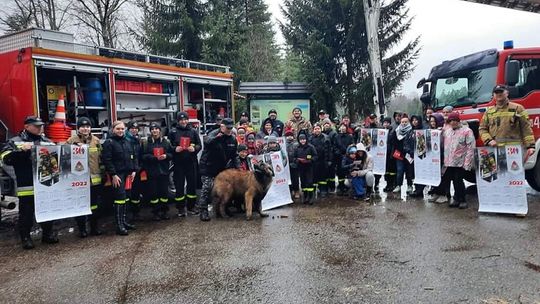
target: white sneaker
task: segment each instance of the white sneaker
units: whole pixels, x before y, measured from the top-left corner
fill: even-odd
[[[435,203],[442,204],[449,202],[448,201],[448,200],[447,196],[443,195],[439,197],[435,200]]]
[[[435,194],[433,195],[429,198],[428,197],[428,202],[434,202],[438,200],[440,196]]]
[[[394,193],[398,193],[401,192],[401,186],[396,186],[393,190],[392,192]]]

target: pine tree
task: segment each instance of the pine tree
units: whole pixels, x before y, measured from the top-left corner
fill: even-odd
[[[275,44],[270,15],[267,7],[263,0],[208,0],[208,13],[205,19],[205,25],[206,37],[203,48],[203,57],[205,61],[218,64],[229,65],[235,73],[236,80],[247,81],[270,81],[276,79],[279,71],[279,64],[278,49]]]
[[[314,90],[315,110],[322,108],[334,115],[336,103],[342,105],[350,115],[365,115],[373,111],[374,107],[373,99],[374,95],[367,46],[367,38],[362,0],[285,0],[283,10],[286,20],[281,26],[284,36],[294,52],[302,57],[303,71]],[[402,40],[404,35],[410,27],[411,19],[405,6],[408,0],[394,0],[382,8],[379,29],[379,33],[385,88],[385,93],[388,97],[396,91],[401,83],[411,72],[414,60],[418,54],[418,38],[408,43],[402,50],[389,54]]]
[[[200,0],[141,0],[137,3],[143,12],[143,20],[140,25],[143,31],[137,37],[147,51],[151,53],[166,56],[170,56],[197,61],[201,59],[202,45],[202,37],[201,26],[204,15],[204,11]]]

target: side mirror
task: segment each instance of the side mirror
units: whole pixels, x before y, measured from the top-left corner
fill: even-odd
[[[519,76],[520,66],[519,61],[515,60],[510,60],[506,62],[505,67],[505,83],[510,86],[515,86],[516,82],[517,84],[519,80]]]
[[[424,78],[422,78],[417,84],[417,89],[418,89],[425,85],[425,84],[427,80]]]

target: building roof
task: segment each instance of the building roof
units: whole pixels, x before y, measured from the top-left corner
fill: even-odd
[[[248,94],[254,95],[261,94],[259,95],[270,94],[310,94],[314,92],[310,89],[309,90],[307,83],[297,82],[283,83],[285,82],[241,82],[239,86],[238,92],[245,95]]]
[[[478,3],[488,5],[508,8],[537,13],[540,13],[540,0],[463,0],[465,1]]]

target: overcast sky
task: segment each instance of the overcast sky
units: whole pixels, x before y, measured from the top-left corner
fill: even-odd
[[[422,49],[416,62],[417,66],[410,79],[404,82],[402,89],[402,93],[419,92],[416,88],[416,83],[423,77],[427,77],[431,68],[445,60],[451,59],[479,51],[492,48],[502,49],[504,40],[513,40],[515,47],[521,47],[540,46],[540,14],[531,13],[456,0],[410,0],[408,4],[410,8],[410,15],[415,17],[412,28],[406,40],[410,40],[417,36],[421,36]],[[279,7],[283,0],[265,0],[274,17],[281,21],[282,17]],[[283,39],[276,25],[278,43],[283,44]]]

